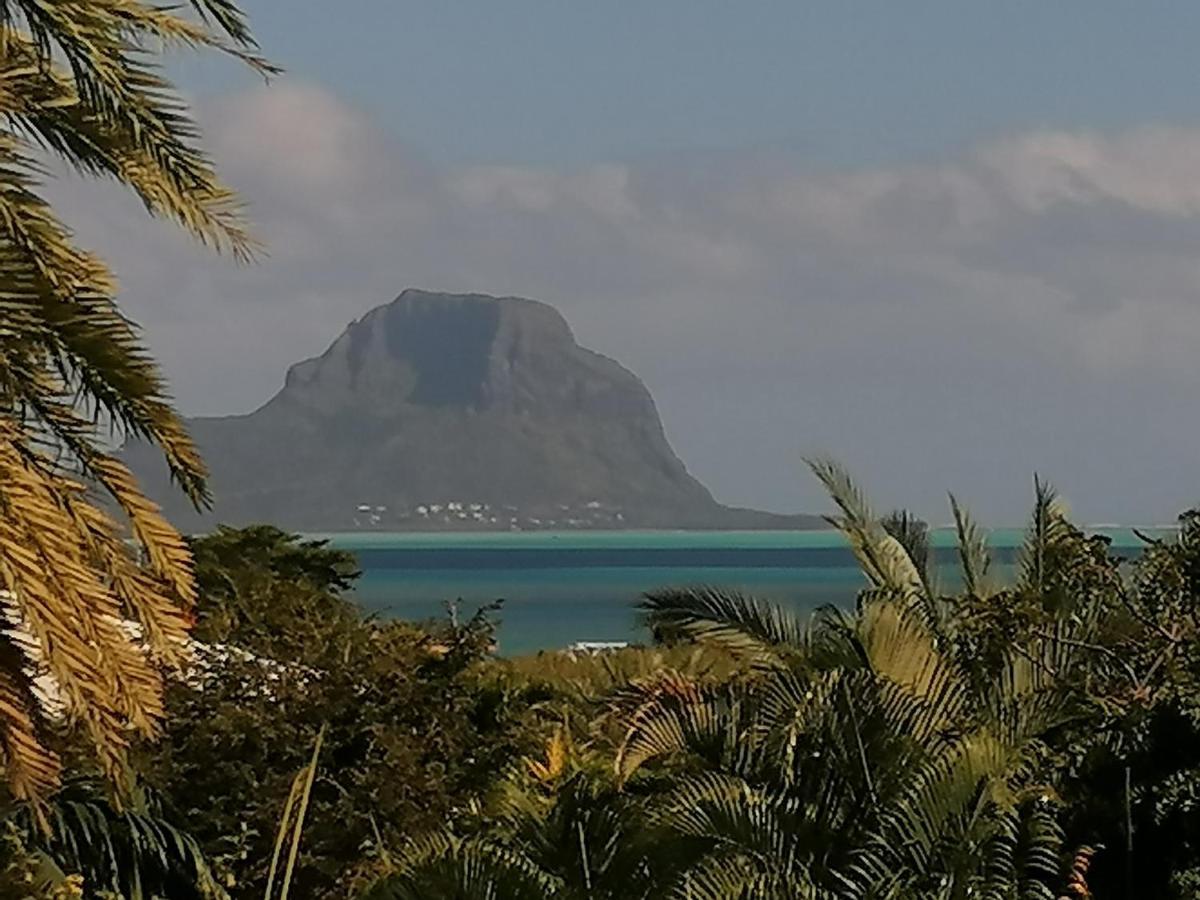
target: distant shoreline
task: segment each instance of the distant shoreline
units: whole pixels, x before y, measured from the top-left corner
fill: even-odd
[[[847,541],[842,533],[832,528],[819,529],[743,529],[723,530],[663,529],[490,531],[374,531],[370,530],[311,532],[300,532],[307,539],[328,541],[343,547],[396,546],[406,544],[461,546],[467,544],[485,544],[496,547],[521,545],[634,547],[649,545],[677,545],[693,547],[761,546],[770,547],[847,547]],[[1082,526],[1087,533],[1108,535],[1117,547],[1137,548],[1143,544],[1137,533],[1165,535],[1177,531],[1177,526]],[[1023,541],[1024,527],[999,527],[985,530],[994,547],[1016,547]],[[941,526],[929,529],[931,541],[934,547],[949,548],[958,545],[954,528]]]

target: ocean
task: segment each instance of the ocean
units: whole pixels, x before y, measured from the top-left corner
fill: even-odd
[[[622,532],[562,532],[385,534],[361,533],[316,536],[357,554],[363,574],[354,596],[366,611],[381,616],[421,620],[447,616],[447,603],[455,602],[460,620],[492,600],[505,601],[497,617],[499,650],[507,656],[565,647],[577,641],[644,641],[649,637],[637,621],[634,605],[643,592],[670,586],[706,585],[735,588],[785,604],[803,614],[823,604],[850,606],[864,582],[845,540],[837,532]],[[990,534],[995,568],[1002,578],[1010,574],[1023,534],[1019,529],[1004,529]],[[957,562],[954,532],[940,528],[931,534],[940,578],[952,585]],[[1143,543],[1130,529],[1100,528],[1120,550],[1134,556]]]

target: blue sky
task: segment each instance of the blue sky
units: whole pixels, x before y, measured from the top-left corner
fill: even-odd
[[[230,65],[177,65],[219,165],[243,195],[271,256],[247,270],[211,258],[102,189],[60,184],[58,198],[85,240],[114,261],[127,311],[142,325],[188,415],[237,414],[255,409],[277,391],[290,364],[322,352],[348,323],[409,287],[528,296],[559,307],[583,344],[620,360],[648,383],[678,454],[722,501],[782,510],[823,510],[825,502],[800,457],[825,452],[842,458],[880,500],[944,522],[947,488],[972,501],[985,521],[1013,524],[1025,514],[1034,470],[1056,481],[1085,521],[1163,522],[1197,500],[1200,311],[1200,3],[1061,0],[790,2],[490,0],[483,2],[246,0],[263,47],[289,71],[267,88]]]
[[[945,156],[997,134],[1044,126],[1115,128],[1147,123],[1200,121],[1200,78],[1195,61],[1200,5],[1189,2],[1078,0],[808,2],[804,0],[653,0],[647,3],[534,0],[423,2],[364,0],[338,4],[317,0],[248,0],[260,41],[293,77],[326,85],[405,142],[438,160],[574,164],[672,154],[768,148],[792,153],[809,162],[838,165]],[[184,80],[197,91],[223,90],[241,82],[229,67],[189,66]]]

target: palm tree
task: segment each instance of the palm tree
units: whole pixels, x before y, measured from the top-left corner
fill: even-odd
[[[11,808],[2,821],[24,856],[22,896],[54,896],[57,889],[64,896],[109,896],[135,900],[225,900],[228,895],[212,872],[195,840],[165,819],[155,798],[143,790],[136,791],[124,808],[116,809],[106,795],[107,787],[93,778],[79,777],[69,779],[41,811],[26,803]],[[41,828],[37,819],[43,814],[49,819],[50,829]],[[72,895],[67,888],[74,882],[82,893]]]
[[[1054,560],[1075,537],[1050,490],[1040,485],[1019,584],[1002,595],[992,586],[985,537],[955,502],[965,591],[957,597],[937,596],[903,545],[871,512],[863,496],[840,466],[821,461],[812,465],[840,510],[830,521],[846,535],[868,581],[854,614],[824,608],[807,624],[772,605],[732,592],[704,589],[665,591],[647,596],[642,611],[657,635],[717,645],[740,656],[752,667],[748,677],[702,686],[670,674],[635,685],[621,706],[627,733],[616,762],[618,778],[632,790],[667,769],[666,787],[652,791],[646,816],[671,837],[658,854],[691,859],[664,895],[683,898],[822,897],[1053,898],[1066,864],[1049,757],[1052,736],[1075,719],[1081,700],[1071,686],[1089,637],[1089,616],[1079,606],[1060,616],[1049,606]],[[1033,595],[1047,612],[1050,631],[1007,632],[989,656],[979,654],[967,625],[984,605],[1007,610]]]
[[[869,582],[854,613],[824,608],[806,623],[778,607],[734,592],[700,588],[657,592],[641,604],[653,632],[676,644],[695,644],[740,663],[716,678],[668,669],[634,675],[610,700],[612,718],[623,730],[613,767],[616,791],[592,771],[590,782],[570,767],[570,749],[553,742],[533,771],[542,779],[569,776],[546,797],[522,784],[502,793],[501,814],[482,830],[417,837],[391,859],[370,897],[533,898],[673,897],[682,900],[770,900],[774,898],[1055,898],[1058,886],[1082,896],[1091,848],[1067,853],[1055,784],[1056,734],[1076,721],[1086,700],[1078,685],[1104,673],[1089,653],[1094,635],[1108,569],[1088,556],[1096,548],[1067,522],[1053,491],[1040,483],[1017,583],[1001,591],[993,577],[985,535],[953,500],[964,589],[956,596],[937,595],[896,535],[872,514],[860,491],[836,464],[813,465],[841,510],[831,521],[848,537]],[[998,616],[1009,616],[1009,627],[994,634]]]
[[[647,859],[652,849],[646,845],[629,800],[599,789],[578,777],[565,787],[549,810],[507,816],[483,833],[463,835],[445,831],[415,837],[389,859],[383,875],[364,895],[371,900],[411,900],[432,897],[454,900],[493,898],[497,900],[648,900],[654,896]]]
[[[777,606],[734,592],[700,588],[652,593],[641,604],[648,624],[661,639],[738,660],[716,678],[669,669],[635,674],[610,700],[611,718],[623,729],[614,764],[615,787],[570,766],[570,747],[553,741],[532,772],[557,786],[547,794],[508,778],[499,814],[483,829],[416,837],[388,862],[370,897],[393,898],[671,897],[689,900],[769,900],[773,898],[1055,898],[1057,886],[1084,897],[1090,846],[1068,854],[1055,789],[1056,734],[1077,721],[1087,698],[1079,686],[1105,675],[1107,659],[1090,657],[1111,573],[1098,547],[1069,524],[1052,490],[1040,483],[1016,585],[1002,590],[995,581],[985,535],[952,497],[964,589],[956,596],[940,596],[901,540],[912,531],[877,519],[843,469],[828,462],[813,467],[841,510],[831,521],[846,535],[869,582],[853,614],[826,607],[805,623]]]
[[[573,745],[566,722],[547,739],[545,760],[522,759],[499,782],[490,801],[487,822],[416,836],[383,860],[382,871],[364,895],[371,900],[404,900],[437,896],[446,900],[493,898],[497,900],[650,900],[661,895],[657,891],[670,860],[653,861],[657,833],[643,817],[640,799],[614,789],[611,778],[597,777],[598,752]]]
[[[42,798],[58,782],[60,763],[48,745],[47,692],[89,741],[106,773],[119,774],[131,733],[152,733],[162,713],[160,664],[178,662],[194,592],[188,548],[107,447],[106,429],[158,445],[177,483],[197,505],[206,502],[205,469],[134,326],[117,308],[115,279],[99,258],[80,247],[41,194],[48,159],[63,162],[85,175],[111,178],[136,192],[152,215],[173,219],[203,242],[247,259],[254,251],[237,199],[217,178],[183,103],[157,68],[156,59],[168,48],[209,49],[226,53],[265,73],[273,71],[259,56],[242,14],[231,0],[191,0],[192,13],[146,0],[82,0],[70,3],[11,0],[0,4],[0,601],[6,626],[0,641],[0,754],[9,786],[17,798]],[[131,619],[141,627],[138,641],[123,624]]]

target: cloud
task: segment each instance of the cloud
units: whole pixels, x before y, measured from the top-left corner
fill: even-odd
[[[1195,353],[1200,333],[1200,130],[1150,128],[1115,134],[1044,131],[993,141],[949,162],[847,171],[813,170],[793,160],[755,155],[598,165],[566,171],[527,166],[440,166],[377,130],[363,114],[316,86],[283,83],[212,103],[201,111],[210,144],[229,180],[242,189],[271,256],[248,270],[208,257],[107,189],[69,181],[53,189],[85,241],[111,256],[126,289],[125,308],[145,329],[186,410],[200,415],[249,411],[278,389],[288,364],[321,351],[348,322],[409,286],[532,296],[562,308],[582,341],[625,362],[651,384],[681,455],[728,500],[788,507],[818,502],[797,466],[801,451],[830,450],[858,465],[889,499],[931,510],[943,488],[978,489],[986,512],[1012,518],[1024,505],[1017,488],[1035,465],[1058,475],[1103,517],[1162,517],[1190,500],[1191,448],[1200,437],[1187,401],[1200,385]]]

